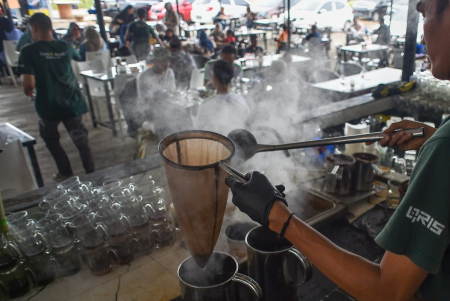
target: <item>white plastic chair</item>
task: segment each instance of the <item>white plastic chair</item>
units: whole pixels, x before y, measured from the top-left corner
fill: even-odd
[[[0,190],[3,198],[19,194],[24,192],[33,190],[38,188],[31,170],[26,160],[22,144],[18,139],[0,147],[0,164],[1,168],[0,179]]]
[[[121,56],[123,57],[118,56],[111,58],[111,66],[115,67],[117,64],[117,59],[119,59],[126,62],[126,64],[134,64],[138,63],[136,56],[133,54],[129,56]]]
[[[104,66],[105,69],[111,67],[111,63],[110,52],[109,50],[105,50],[103,51],[95,51],[97,52],[90,51],[86,51],[86,61],[94,61],[99,60],[103,62]]]
[[[19,54],[15,51],[18,41],[16,40],[11,40],[7,41],[3,41],[4,52],[6,61],[6,65],[10,74],[10,75],[15,87],[17,87],[17,83],[14,74],[12,70],[12,67],[18,67]]]
[[[88,78],[89,90],[90,94],[95,107],[97,117],[101,122],[101,111],[100,111],[98,99],[107,97],[104,91],[104,85],[102,82],[93,80]],[[79,73],[85,71],[91,70],[96,73],[101,73],[106,71],[103,62],[99,60],[94,61],[77,62],[77,68]],[[111,97],[113,96],[112,90],[110,93]]]
[[[190,83],[190,89],[196,89],[196,88],[204,86],[204,74],[198,69],[193,69],[191,76]]]

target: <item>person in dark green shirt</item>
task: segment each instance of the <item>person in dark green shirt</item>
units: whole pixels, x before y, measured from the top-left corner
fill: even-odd
[[[89,111],[71,66],[72,59],[79,61],[81,58],[78,52],[67,42],[53,39],[52,34],[53,30],[51,21],[45,14],[37,13],[30,18],[31,33],[35,42],[23,48],[19,57],[19,69],[23,76],[23,86],[25,94],[32,98],[36,89],[35,107],[40,119],[39,125],[40,133],[55,161],[59,172],[53,175],[54,180],[61,181],[73,175],[72,169],[68,158],[59,141],[60,137],[57,127],[62,122],[79,151],[86,174],[95,171],[93,157],[88,142],[88,132],[82,120],[82,115]]]
[[[265,175],[255,171],[246,175],[247,183],[243,184],[232,177],[227,177],[226,182],[233,192],[233,203],[254,220],[287,238],[300,251],[328,278],[358,300],[414,300],[418,299],[446,301],[450,299],[450,197],[450,147],[450,123],[448,117],[437,130],[422,123],[407,121],[392,124],[385,132],[386,136],[381,142],[382,146],[397,146],[403,150],[420,150],[417,163],[410,180],[409,188],[403,200],[384,229],[375,240],[386,252],[380,263],[374,263],[340,248],[298,218],[291,215],[282,187],[272,185]],[[450,80],[450,40],[448,36],[450,29],[450,0],[420,0],[417,7],[424,17],[424,38],[431,63],[433,76],[442,80]],[[397,129],[402,130],[414,128],[424,126],[425,132],[424,138],[415,138],[403,131],[396,133]]]
[[[144,60],[149,56],[150,51],[150,47],[149,40],[151,34],[155,39],[157,36],[151,27],[145,23],[146,15],[146,11],[142,8],[138,8],[137,12],[139,20],[133,22],[129,24],[127,32],[125,36],[125,41],[129,41],[131,34],[133,40],[131,44],[131,48],[133,52],[139,61]],[[127,42],[127,46],[130,46],[129,42]]]

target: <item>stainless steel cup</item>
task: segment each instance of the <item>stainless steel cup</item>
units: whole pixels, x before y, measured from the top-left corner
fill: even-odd
[[[312,274],[312,267],[309,261],[287,240],[283,238],[279,238],[277,234],[266,228],[261,226],[251,230],[246,237],[248,275],[253,279],[261,286],[263,293],[263,300],[268,301],[280,301],[299,300],[299,289],[300,285],[309,280]]]
[[[380,174],[382,172],[376,164],[378,161],[378,157],[372,154],[368,153],[356,153],[352,155],[356,161],[355,167],[353,173],[353,188],[358,191],[371,191],[374,185],[374,181],[377,173]]]
[[[324,189],[326,192],[341,195],[349,195],[351,191],[352,177],[353,170],[355,165],[355,160],[353,157],[345,155],[331,155],[326,158],[325,163],[325,168],[326,172]]]
[[[192,257],[185,259],[180,265],[178,269],[178,276],[180,284],[181,296],[182,300],[187,301],[231,301],[248,300],[248,294],[252,295],[250,300],[262,300],[262,292],[260,287],[254,280],[247,276],[237,273],[238,269],[238,263],[232,256],[225,253],[217,252],[213,252],[204,270],[197,265]],[[241,289],[246,287],[246,291]]]

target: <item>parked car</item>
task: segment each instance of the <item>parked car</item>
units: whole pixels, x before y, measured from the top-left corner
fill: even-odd
[[[352,10],[346,0],[303,0],[293,7],[291,8],[290,13],[291,19],[294,21],[296,25],[309,25],[316,24],[319,28],[330,27],[335,30],[346,30],[351,24],[353,17]],[[280,15],[280,21],[284,21],[285,13]]]
[[[230,15],[234,17],[242,17],[246,13],[246,9],[249,3],[244,0],[222,0],[221,3],[217,0],[196,0],[192,3],[191,18],[192,22],[209,23],[213,23],[213,20],[219,12],[221,6],[224,7],[224,11],[225,15]]]
[[[359,0],[353,4],[354,15],[358,18],[365,19],[369,19],[378,22],[380,17],[388,13],[388,9],[390,6],[390,1],[386,0]]]
[[[258,13],[257,18],[262,19],[266,19],[275,17],[279,17],[279,15],[285,11],[285,7],[287,7],[287,0],[280,0],[266,0],[264,1],[255,1],[251,2],[251,7],[253,12]],[[290,3],[292,8],[293,7],[302,0],[291,0]]]
[[[195,0],[178,0],[178,8],[181,19],[185,21],[191,21],[191,16],[192,4]],[[161,2],[157,4],[151,7],[151,8],[148,12],[148,16],[149,20],[160,20],[164,18],[166,11],[164,7],[164,6],[166,2]],[[172,6],[175,11],[177,10],[176,0],[170,0],[170,2]]]

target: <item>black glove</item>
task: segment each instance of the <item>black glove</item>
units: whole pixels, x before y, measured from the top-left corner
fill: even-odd
[[[270,211],[275,200],[280,200],[287,206],[284,193],[285,187],[282,185],[275,186],[270,182],[266,176],[257,171],[253,171],[246,174],[245,178],[249,181],[245,185],[232,176],[227,177],[225,183],[231,188],[233,195],[232,201],[241,211],[245,213],[253,220],[268,228],[269,221],[268,220]]]

